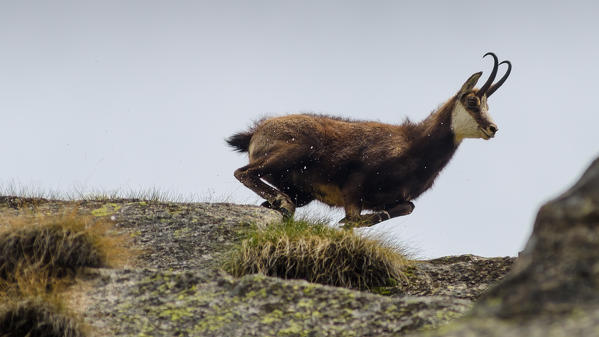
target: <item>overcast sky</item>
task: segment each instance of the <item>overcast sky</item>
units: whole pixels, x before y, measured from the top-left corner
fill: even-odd
[[[316,112],[399,124],[407,117],[419,121],[455,93],[472,73],[483,70],[485,80],[493,62],[481,56],[490,50],[513,63],[512,76],[489,100],[490,113],[500,128],[494,140],[465,140],[432,189],[418,199],[413,215],[390,220],[373,228],[386,237],[402,241],[422,257],[469,253],[486,256],[518,255],[528,237],[537,207],[569,186],[599,152],[599,112],[596,106],[599,51],[599,9],[596,2],[560,1],[222,1],[103,1],[0,1],[0,135],[2,142],[0,186],[66,193],[77,191],[120,191],[157,189],[175,195],[257,204],[261,201],[233,177],[233,170],[247,163],[247,158],[228,149],[223,139],[262,116],[302,112]],[[304,207],[340,219],[343,214],[325,207]]]

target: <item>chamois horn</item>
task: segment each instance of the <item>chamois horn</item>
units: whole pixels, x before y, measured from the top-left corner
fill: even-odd
[[[508,77],[511,71],[512,65],[511,67],[511,62],[507,60],[500,62],[499,65],[504,64],[504,63],[508,65],[508,68],[506,72],[498,82],[492,85],[486,93],[487,97],[491,96],[506,80]]]
[[[486,92],[489,88],[493,82],[496,76],[499,62],[497,57],[494,53],[490,52],[487,52],[483,57],[483,58],[489,55],[491,55],[492,56],[494,60],[494,64],[493,69],[488,79],[485,83],[479,90],[477,94],[477,95],[480,99]]]

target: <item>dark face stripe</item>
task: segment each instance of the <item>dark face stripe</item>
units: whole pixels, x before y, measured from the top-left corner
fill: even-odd
[[[482,108],[484,105],[485,111],[488,111],[488,106],[486,103],[486,97],[483,96],[483,99],[479,99],[474,91],[467,94],[462,97],[461,101],[464,106],[468,112],[474,119],[479,126],[484,129],[487,129],[493,122],[487,118],[483,117]]]

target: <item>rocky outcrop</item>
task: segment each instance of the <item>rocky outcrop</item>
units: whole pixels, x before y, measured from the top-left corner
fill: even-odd
[[[414,261],[414,266],[408,270],[408,280],[397,289],[397,295],[428,296],[446,296],[470,300],[476,300],[492,285],[504,277],[511,268],[516,258],[511,257],[486,258],[473,255],[461,255],[444,257],[431,260],[419,261]]]
[[[86,311],[86,321],[107,336],[143,335],[148,336],[356,336],[391,336],[425,326],[435,326],[463,314],[471,306],[469,301],[443,297],[411,297],[393,298],[339,288],[318,285],[298,280],[284,280],[258,275],[251,275],[235,279],[223,273],[208,275],[200,271],[173,272],[146,269],[122,271],[101,271],[86,296],[92,300]]]
[[[114,219],[117,229],[129,234],[140,253],[137,263],[125,269],[90,269],[70,292],[71,303],[95,336],[323,336],[394,336],[423,328],[434,328],[461,316],[471,308],[472,301],[509,270],[513,258],[483,258],[470,255],[415,262],[406,273],[410,281],[395,287],[377,289],[378,294],[312,284],[301,280],[285,280],[253,274],[237,280],[220,269],[223,255],[239,240],[241,234],[251,223],[266,224],[281,219],[278,213],[261,207],[226,204],[191,203],[171,203],[137,200],[93,200],[69,202],[65,201],[0,197],[0,214],[26,214],[31,211],[53,213],[76,208],[77,212]]]
[[[471,313],[459,321],[431,335],[438,336],[598,336],[599,318],[599,159],[596,159],[576,184],[564,193],[542,206],[538,213],[530,239],[511,271],[502,282],[484,295]]]
[[[519,258],[485,258],[469,255],[414,262],[405,272],[406,280],[396,286],[377,288],[371,293],[257,275],[233,278],[221,269],[223,257],[252,223],[264,225],[281,219],[279,213],[259,207],[225,204],[189,203],[169,203],[139,200],[105,200],[63,201],[34,198],[0,197],[0,218],[7,215],[27,216],[33,212],[48,214],[72,210],[99,217],[109,217],[115,221],[117,229],[130,235],[135,249],[140,252],[138,261],[125,269],[91,268],[80,277],[68,293],[71,309],[77,311],[93,336],[396,336],[598,336],[599,316],[599,158],[588,169],[574,186],[539,209],[531,237]]]

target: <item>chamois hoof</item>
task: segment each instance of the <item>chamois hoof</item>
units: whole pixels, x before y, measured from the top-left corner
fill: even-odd
[[[293,203],[283,198],[276,198],[272,203],[268,200],[262,203],[261,206],[278,211],[280,213],[283,215],[283,219],[286,220],[292,219],[295,211],[295,207]]]
[[[395,207],[389,211],[392,216],[394,217],[408,215],[412,213],[415,208],[415,207],[414,203],[410,202],[407,202],[400,204]]]
[[[391,218],[390,214],[386,211],[380,211],[382,212],[378,212],[374,214],[378,216],[378,222],[382,222],[391,219]]]
[[[293,219],[294,212],[289,210],[285,208],[280,208],[276,210],[283,215],[283,220],[289,220]]]
[[[380,211],[378,212],[364,215],[359,223],[360,227],[369,227],[379,223],[390,219],[391,218],[390,214],[386,211]]]

